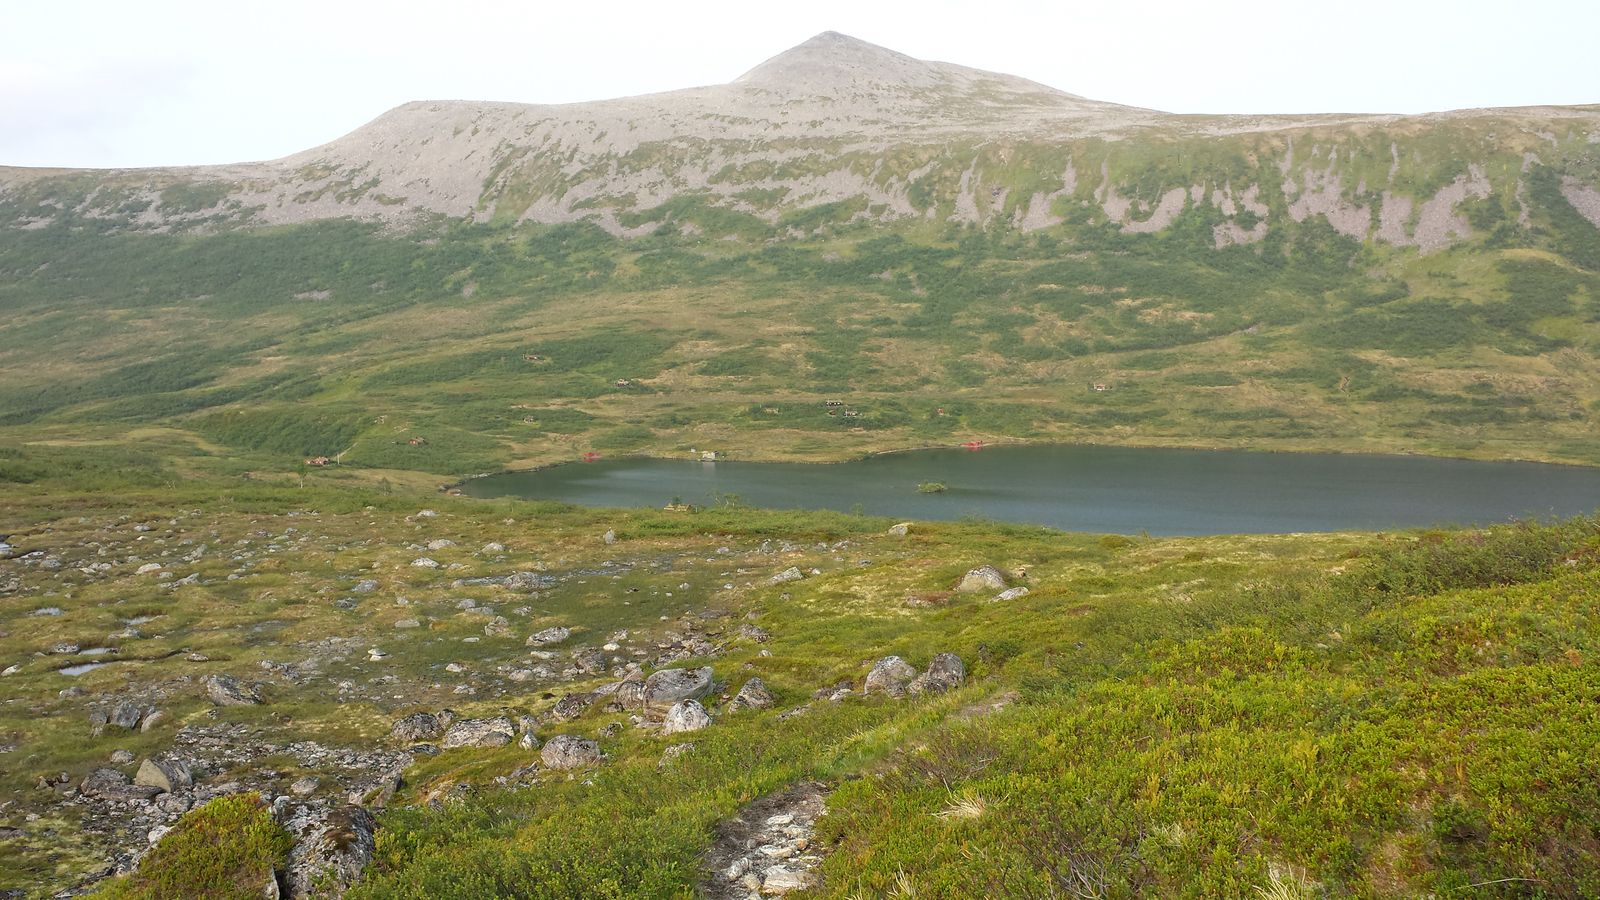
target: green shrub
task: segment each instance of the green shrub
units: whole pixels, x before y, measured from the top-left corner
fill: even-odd
[[[287,858],[292,843],[288,834],[274,822],[270,812],[258,794],[238,794],[221,797],[184,815],[175,828],[152,849],[132,875],[111,883],[96,895],[107,900],[170,900],[187,897],[196,900],[259,900]]]

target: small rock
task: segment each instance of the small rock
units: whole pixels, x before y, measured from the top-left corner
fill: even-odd
[[[451,540],[442,538],[430,541],[425,545],[427,550],[432,551],[440,550],[455,546],[455,542]]]
[[[771,707],[774,702],[774,697],[766,687],[762,679],[757,676],[748,680],[728,705],[728,710],[749,709],[765,709]]]
[[[1030,592],[1028,587],[1024,586],[1018,586],[1001,592],[992,598],[995,601],[1009,601],[1026,595]]]
[[[378,580],[370,579],[364,579],[359,581],[349,589],[351,592],[361,594],[370,593],[376,590],[379,586]]]
[[[218,706],[249,705],[258,704],[262,702],[258,692],[254,686],[245,686],[232,676],[220,674],[206,676],[202,682],[208,697]]]
[[[761,893],[768,895],[781,895],[796,891],[803,890],[813,886],[816,880],[812,872],[779,866],[767,870],[762,878]]]
[[[301,797],[309,796],[315,792],[320,784],[320,780],[313,776],[308,775],[300,778],[293,782],[289,788],[290,792],[296,796]]]
[[[912,523],[898,523],[889,528],[887,534],[892,537],[902,538],[908,535]]]
[[[149,732],[169,722],[172,718],[171,714],[164,710],[157,709],[153,709],[145,715],[139,726],[140,732]]]
[[[145,710],[130,701],[123,701],[116,704],[111,710],[108,717],[107,724],[121,729],[132,730],[138,728],[144,716]]]
[[[412,561],[410,564],[413,567],[431,569],[439,568],[440,564],[431,558],[425,557],[421,557]]]
[[[161,564],[152,562],[141,565],[135,572],[136,575],[145,575],[160,571],[163,568]]]
[[[421,509],[416,515],[417,518],[433,518],[438,516],[437,512],[431,509]]]
[[[135,756],[132,752],[125,749],[120,749],[113,751],[110,755],[110,760],[113,764],[122,765],[130,764],[134,761]]]
[[[774,585],[801,580],[805,577],[804,573],[797,567],[791,567],[769,578],[769,583]]]
[[[610,530],[608,529],[601,538],[606,545],[612,545],[616,542],[617,538],[614,530]]]
[[[506,549],[505,545],[499,542],[490,542],[483,545],[479,552],[484,553],[503,553]]]

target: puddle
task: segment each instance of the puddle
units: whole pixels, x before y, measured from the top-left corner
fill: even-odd
[[[71,677],[76,677],[93,670],[111,664],[108,662],[91,662],[70,666],[57,670],[61,674]]]

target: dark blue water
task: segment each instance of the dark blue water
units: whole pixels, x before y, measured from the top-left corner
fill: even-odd
[[[475,479],[462,486],[467,495],[482,497],[516,496],[608,507],[660,507],[675,497],[696,505],[710,505],[731,494],[750,507],[849,510],[907,519],[985,518],[1091,532],[1184,535],[1390,529],[1441,524],[1487,524],[1522,517],[1564,516],[1600,510],[1600,469],[1515,462],[1486,462],[1417,457],[1124,448],[1056,445],[906,452],[829,465],[641,459],[603,460]],[[922,482],[944,482],[950,489],[937,495],[917,492]]]

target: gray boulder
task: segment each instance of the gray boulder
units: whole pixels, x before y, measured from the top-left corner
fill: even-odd
[[[998,601],[1007,601],[1019,598],[1026,595],[1030,592],[1028,587],[1023,586],[1020,586],[1008,589],[994,596],[991,600]]]
[[[547,647],[551,644],[559,644],[573,635],[573,629],[558,625],[553,628],[547,628],[532,636],[528,637],[528,646],[533,647]]]
[[[797,567],[791,567],[769,578],[769,583],[774,585],[779,584],[802,580],[805,577],[803,572]]]
[[[461,747],[499,747],[510,743],[516,735],[516,725],[507,715],[490,718],[461,720],[449,726],[445,733],[440,745],[444,749],[451,749]]]
[[[548,714],[548,720],[556,722],[566,722],[582,716],[590,707],[596,699],[596,695],[589,693],[578,694],[568,693],[555,703]]]
[[[565,734],[551,737],[544,745],[541,751],[541,758],[545,766],[551,769],[562,770],[579,768],[599,763],[603,757],[597,742]]]
[[[968,593],[981,592],[989,590],[1004,590],[1009,586],[1001,572],[992,566],[984,565],[971,570],[964,575],[957,586],[956,591],[962,593]]]
[[[683,700],[674,704],[667,713],[663,723],[662,734],[672,734],[699,730],[711,724],[710,716],[703,706],[696,700]]]
[[[882,659],[874,665],[866,677],[863,687],[863,694],[881,693],[893,697],[903,696],[909,684],[917,675],[916,670],[900,657],[890,656]]]
[[[176,792],[192,786],[193,782],[192,768],[187,760],[174,754],[166,753],[145,759],[135,775],[134,784],[154,787],[163,792]]]
[[[748,680],[728,705],[728,710],[749,709],[763,709],[770,708],[774,703],[774,698],[760,677],[756,677]]]
[[[394,740],[404,743],[414,743],[434,740],[441,736],[449,726],[454,717],[447,712],[439,715],[426,712],[419,712],[404,717],[396,721],[391,730],[391,736]]]
[[[254,705],[262,702],[257,689],[252,685],[245,685],[232,676],[223,674],[205,676],[202,682],[208,697],[212,702],[220,706],[245,705]]]
[[[887,532],[889,536],[896,537],[906,537],[910,531],[911,523],[899,523],[892,526]]]
[[[288,858],[284,878],[288,898],[337,897],[356,881],[375,853],[376,821],[368,811],[357,806],[347,805],[322,815],[307,812],[292,818],[286,827],[296,839]]]
[[[626,709],[641,709],[645,706],[646,688],[645,682],[641,680],[626,680],[618,684],[614,694],[615,701]]]
[[[658,671],[649,676],[644,683],[644,701],[649,704],[671,704],[681,700],[700,699],[709,694],[712,688],[713,669],[708,666],[696,669],[671,668]]]
[[[113,801],[148,800],[162,791],[156,786],[131,784],[127,775],[114,769],[100,767],[89,774],[80,785],[79,790],[84,796]]]
[[[138,728],[145,714],[144,709],[130,701],[124,701],[117,703],[108,713],[108,725],[127,730],[133,730]]]
[[[934,657],[926,671],[911,682],[907,688],[911,694],[933,693],[942,693],[960,686],[964,682],[966,673],[963,662],[954,653],[939,653]]]

